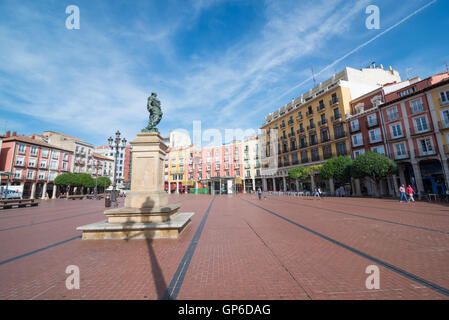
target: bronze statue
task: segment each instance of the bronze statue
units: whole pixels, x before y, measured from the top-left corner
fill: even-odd
[[[160,121],[162,117],[163,114],[161,108],[161,103],[159,99],[157,98],[157,94],[153,92],[152,92],[150,97],[148,98],[147,107],[148,112],[150,113],[148,125],[143,129],[142,128],[141,132],[158,132],[158,130],[156,126]]]

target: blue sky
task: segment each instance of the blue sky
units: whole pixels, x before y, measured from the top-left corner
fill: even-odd
[[[313,81],[309,80],[312,66],[316,73],[425,5],[432,4],[391,30],[316,76],[318,82],[323,81],[346,66],[361,68],[374,61],[387,67],[391,65],[406,79],[406,68],[410,77],[425,77],[445,70],[444,59],[449,63],[449,0],[376,1],[372,0],[278,1],[203,0],[179,1],[105,1],[29,1],[1,0],[0,5],[0,132],[11,130],[23,134],[40,133],[45,130],[61,131],[81,138],[96,145],[105,144],[107,138],[118,129],[131,141],[147,122],[146,100],[152,91],[157,92],[165,115],[158,128],[165,137],[173,129],[182,128],[191,131],[193,120],[201,120],[203,129],[257,129],[263,122],[266,115],[313,87]],[[377,5],[380,9],[380,30],[368,30],[365,26],[367,5]],[[80,30],[68,30],[65,26],[67,5],[77,5],[80,10]]]

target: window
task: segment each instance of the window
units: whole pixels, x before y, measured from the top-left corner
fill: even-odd
[[[59,159],[59,156],[60,152],[58,151],[53,151],[52,154],[52,159]]]
[[[418,140],[418,144],[421,156],[422,155],[430,155],[435,153],[434,151],[432,139],[429,137],[427,138]]]
[[[415,129],[418,133],[425,132],[429,130],[429,127],[427,121],[427,117],[423,116],[424,117],[415,118],[414,121],[415,125]]]
[[[381,137],[380,130],[381,129],[377,128],[373,130],[371,130],[369,131],[370,141],[370,143],[374,143],[379,142],[381,141]]]
[[[441,111],[441,113],[442,123],[444,128],[448,128],[449,126],[449,109]],[[449,94],[449,91],[448,92]]]
[[[359,125],[359,121],[358,120],[354,120],[352,121],[351,122],[351,128],[352,132],[358,131],[360,129]]]
[[[36,158],[29,158],[28,161],[28,167],[36,167]]]
[[[399,116],[398,111],[396,106],[387,110],[387,115],[388,121],[394,121],[399,119]]]
[[[394,149],[395,157],[397,159],[401,159],[406,158],[408,157],[406,147],[404,142],[396,144],[393,145]]]
[[[384,156],[385,152],[384,146],[375,146],[377,147],[372,147],[371,150],[372,152],[376,152],[380,154],[383,154]]]
[[[401,124],[399,123],[398,123],[390,126],[390,131],[393,139],[394,138],[398,138],[403,136]]]
[[[414,92],[415,92],[415,87],[411,87],[413,88],[410,88],[401,92],[398,93],[398,97],[403,97]]]
[[[29,170],[28,169],[26,178],[30,180],[33,179],[34,175],[34,171],[33,170]]]
[[[49,153],[49,150],[45,148],[43,148],[42,151],[41,156],[47,158]]]
[[[35,146],[31,146],[30,153],[31,155],[36,156],[38,151],[38,148]]]
[[[49,180],[52,181],[56,178],[57,174],[56,172],[49,172]]]
[[[308,162],[308,155],[307,151],[302,151],[301,154],[301,162],[304,163]]]
[[[26,145],[22,144],[19,144],[18,151],[20,153],[24,154],[26,151]]]
[[[236,171],[236,177],[240,177],[240,171]]]
[[[365,150],[363,149],[359,149],[361,150],[357,150],[353,152],[354,156],[354,158],[359,157],[357,156],[361,155],[365,153]]]
[[[411,101],[410,105],[411,109],[411,113],[414,114],[420,113],[424,111],[424,108],[422,104],[421,99],[419,99],[417,100]]]
[[[55,170],[59,169],[58,168],[58,162],[56,161],[51,161],[50,164],[50,169]]]
[[[40,163],[39,167],[42,168],[46,168],[47,166],[47,160],[41,160]]]
[[[22,156],[16,156],[16,160],[15,165],[18,166],[23,166],[24,164],[24,160],[26,159]]]
[[[338,156],[342,155],[346,155],[347,153],[346,147],[346,143],[345,142],[341,142],[336,144],[337,154]]]
[[[445,105],[449,104],[449,90],[445,90],[447,91],[443,91],[439,93],[441,105]]]
[[[359,134],[353,135],[352,135],[351,139],[352,137],[352,142],[354,147],[360,146],[364,144],[363,143],[362,135],[360,132]]]
[[[21,179],[22,177],[22,170],[20,169],[15,169],[14,172],[13,178],[16,179]]]
[[[68,163],[67,162],[63,162],[62,165],[62,167],[65,171],[67,169]]]
[[[367,116],[368,126],[371,127],[377,125],[377,115],[375,114],[371,114]]]
[[[45,178],[45,171],[39,171],[38,178],[40,180],[44,180]]]
[[[340,113],[338,108],[335,108],[334,111],[334,115],[335,119],[340,119],[341,117]]]

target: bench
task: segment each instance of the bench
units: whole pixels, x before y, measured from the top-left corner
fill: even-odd
[[[87,197],[89,199],[94,199],[95,197],[95,195],[93,194],[88,194]],[[104,197],[104,194],[97,194],[97,199],[100,200]]]
[[[5,209],[9,209],[15,207],[13,206],[17,206],[19,208],[25,207],[28,206],[38,206],[39,203],[37,201],[36,203],[34,199],[10,199],[6,200],[0,200],[0,208]]]
[[[68,197],[67,195],[67,200],[70,199],[74,200],[79,199],[81,200],[82,199],[86,196],[84,195],[69,195]]]

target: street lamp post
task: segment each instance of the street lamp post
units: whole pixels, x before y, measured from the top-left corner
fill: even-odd
[[[97,200],[98,196],[98,181],[97,183],[98,179],[98,165],[99,161],[97,160],[95,160],[96,170],[95,186],[94,191],[94,199]]]
[[[119,151],[120,141],[120,133],[121,132],[117,131],[115,141],[111,136],[108,140],[109,144],[109,147],[113,149],[115,147],[114,161],[115,161],[114,167],[113,184],[113,189],[111,195],[111,206],[117,207],[116,188],[116,171]],[[126,142],[127,142],[125,138],[124,137],[121,141],[123,146],[126,146]]]

